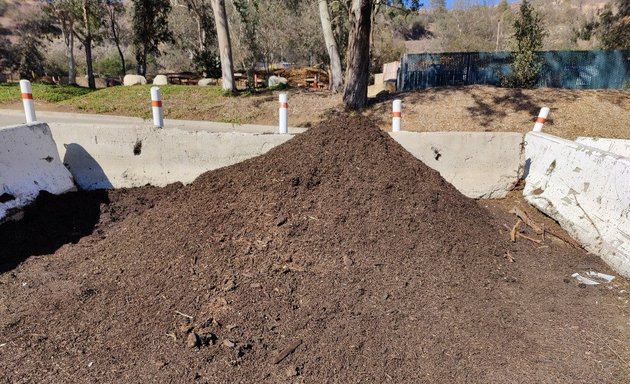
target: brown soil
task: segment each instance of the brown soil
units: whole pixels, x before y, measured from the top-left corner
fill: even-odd
[[[391,99],[398,98],[403,99],[403,129],[415,131],[481,131],[504,132],[529,132],[532,128],[542,106],[551,107],[549,118],[544,128],[544,132],[570,139],[574,139],[579,136],[588,136],[630,139],[630,90],[577,90],[546,88],[534,89],[510,89],[487,86],[467,86],[465,87],[445,87],[387,96],[383,98],[368,113],[380,119],[382,127],[390,127]]]
[[[580,287],[568,276],[584,268],[610,272],[595,256],[547,240],[541,246],[522,241],[511,243],[504,223],[514,224],[499,206],[489,210],[460,194],[436,173],[410,155],[366,118],[337,116],[257,158],[201,175],[190,187],[173,186],[164,190],[150,188],[86,195],[92,210],[98,203],[101,223],[88,219],[98,230],[45,255],[30,257],[0,274],[0,376],[8,382],[169,382],[185,383],[322,382],[517,382],[521,383],[598,382],[621,383],[628,382],[628,308],[620,290],[628,285],[619,278],[609,286]],[[24,218],[33,234],[68,221],[48,214],[45,222]],[[4,244],[17,233],[0,226],[0,241]],[[53,198],[42,203],[48,207],[68,207]],[[1,247],[0,259],[11,259],[13,252]]]
[[[393,94],[384,94],[372,101],[365,114],[374,118],[382,129],[391,130],[391,105],[393,98],[403,99],[403,129],[411,131],[470,131],[527,132],[531,130],[541,107],[546,105],[552,109],[544,131],[565,138],[574,139],[578,136],[588,136],[630,139],[630,90],[571,90],[546,88],[529,90],[507,89],[488,86],[468,86],[464,87],[448,87]],[[276,93],[264,93],[259,95],[240,97],[219,98],[217,102],[192,106],[187,102],[168,106],[166,117],[251,124],[277,125],[278,101]],[[292,126],[308,127],[328,118],[342,109],[342,96],[325,91],[301,88],[289,90],[289,121]],[[83,112],[66,106],[38,102],[37,109],[70,112]],[[2,108],[22,108],[21,103],[2,103]]]

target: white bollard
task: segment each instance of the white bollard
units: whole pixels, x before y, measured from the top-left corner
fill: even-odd
[[[279,133],[284,134],[288,133],[288,94],[282,92],[279,96]]]
[[[163,112],[161,96],[160,87],[151,87],[151,101],[153,117],[154,126],[161,128],[165,127],[164,126],[163,117]]]
[[[550,108],[546,107],[541,108],[541,109],[533,129],[534,132],[541,132],[544,125],[546,121],[550,111]]]
[[[397,99],[393,101],[392,123],[392,132],[399,132],[401,129],[401,118],[402,104],[402,100]]]
[[[26,123],[31,123],[36,121],[36,117],[32,93],[32,89],[30,81],[26,80],[20,80],[21,97],[22,97],[25,115],[26,117]]]

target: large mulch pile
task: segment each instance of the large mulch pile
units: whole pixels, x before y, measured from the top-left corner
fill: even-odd
[[[367,118],[339,116],[317,126],[260,157],[202,175],[191,185],[72,195],[60,203],[50,196],[39,205],[55,210],[83,198],[87,202],[67,208],[92,211],[72,226],[78,234],[58,249],[40,250],[17,266],[4,263],[0,283],[0,377],[7,382],[90,382],[230,383],[475,382],[486,383],[625,382],[628,376],[622,359],[604,340],[624,337],[623,324],[599,320],[603,311],[593,303],[610,302],[610,292],[605,286],[581,288],[567,277],[576,268],[604,268],[596,258],[578,252],[569,258],[562,247],[536,248],[525,242],[511,243],[498,217],[462,195],[435,172],[411,156]],[[40,221],[37,207],[23,219],[32,234],[60,225],[55,216]],[[0,243],[4,244],[23,228],[18,223],[0,226]],[[9,260],[17,248],[0,247],[0,259]]]

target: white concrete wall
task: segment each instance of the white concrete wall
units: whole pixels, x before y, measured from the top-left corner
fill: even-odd
[[[601,150],[610,152],[620,156],[630,158],[630,140],[616,139],[601,138],[583,137],[578,137],[576,140],[577,143],[593,147]]]
[[[394,83],[397,79],[398,70],[400,66],[400,61],[395,61],[397,62],[391,62],[383,64],[383,81],[387,82],[388,81],[394,81]]]
[[[19,125],[0,128],[0,196],[4,194],[15,196],[12,200],[0,204],[0,223],[20,208],[32,202],[42,189],[55,195],[76,189],[71,175],[61,162],[49,128],[46,123],[37,123]]]
[[[525,140],[526,176],[526,185],[523,193],[528,202],[558,221],[563,228],[589,251],[599,255],[614,269],[625,277],[630,278],[630,159],[578,143],[542,133],[527,133]]]
[[[402,131],[389,134],[413,155],[438,172],[449,182],[465,195],[472,198],[498,198],[505,197],[518,181],[520,176],[523,135],[518,133],[462,132],[410,132]]]
[[[157,129],[143,125],[133,126],[125,125],[100,127],[96,125],[85,125],[77,126],[61,124],[51,128],[62,159],[74,177],[77,184],[81,189],[117,188],[142,186],[147,184],[162,186],[175,182],[190,183],[198,176],[206,171],[237,163],[264,153],[275,146],[289,140],[292,135],[213,132],[172,129]]]

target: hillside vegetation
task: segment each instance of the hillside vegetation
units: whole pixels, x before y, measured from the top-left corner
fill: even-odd
[[[518,2],[513,2],[490,6],[481,1],[456,2],[453,8],[440,11],[432,6],[441,1],[427,1],[418,11],[402,10],[397,6],[400,0],[389,1],[393,6],[380,6],[374,16],[374,27],[371,72],[380,72],[382,63],[398,60],[403,52],[483,51],[506,50],[510,49],[513,20],[518,11]],[[256,0],[257,7],[244,9],[241,1],[227,1],[234,59],[237,68],[244,69],[260,66],[271,68],[280,63],[295,65],[317,65],[325,67],[328,60],[317,9],[317,1],[286,2],[275,0]],[[61,76],[67,75],[67,59],[58,21],[47,17],[41,8],[43,2],[37,1],[0,0],[0,50],[27,52],[31,55],[21,59],[22,63],[33,63],[26,73],[33,69],[38,75]],[[202,34],[199,30],[195,13],[186,7],[187,1],[171,1],[172,8],[168,16],[168,27],[174,38],[161,44],[159,53],[151,56],[148,65],[148,74],[188,71],[204,71],[215,76],[218,68],[211,58],[217,56],[217,45],[213,21]],[[578,39],[577,31],[596,17],[597,11],[610,2],[601,0],[568,0],[562,1],[532,0],[533,5],[544,17],[544,25],[548,33],[542,49],[587,49],[600,47],[595,33],[585,40]],[[119,76],[121,72],[120,56],[110,34],[106,28],[108,20],[104,19],[92,52],[95,72],[102,77]],[[121,12],[117,16],[120,49],[125,59],[126,73],[134,73],[136,66],[132,27],[133,8],[130,1],[125,1]],[[348,41],[349,27],[345,2],[329,2],[335,34],[343,60]],[[74,54],[79,77],[85,76],[85,54],[79,41],[75,41]],[[42,60],[36,60],[35,49],[40,52]],[[200,40],[204,46],[203,56],[199,51]]]

